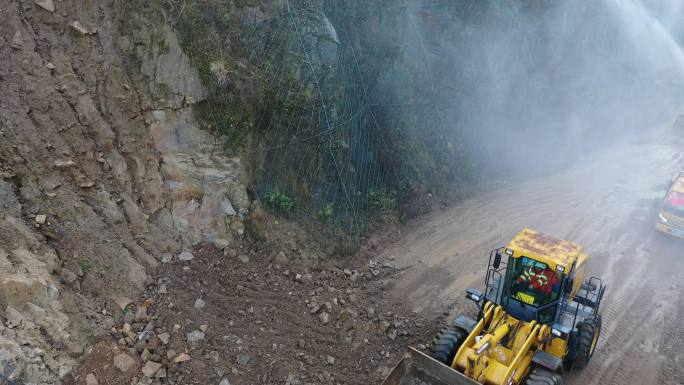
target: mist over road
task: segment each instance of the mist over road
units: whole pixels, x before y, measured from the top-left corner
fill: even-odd
[[[589,273],[603,278],[609,285],[602,304],[603,328],[597,351],[586,370],[565,375],[570,384],[684,384],[684,333],[680,320],[684,318],[684,241],[665,236],[655,230],[658,204],[674,171],[680,166],[684,155],[684,126],[667,124],[644,132],[626,144],[607,149],[599,155],[586,158],[558,174],[518,183],[514,181],[461,203],[429,218],[419,221],[412,230],[402,235],[401,241],[386,250],[384,254],[395,256],[399,264],[407,268],[399,279],[393,294],[397,299],[410,305],[418,312],[436,315],[449,308],[455,313],[474,309],[463,297],[466,287],[483,287],[489,250],[506,244],[521,228],[528,227],[585,245],[589,255]]]

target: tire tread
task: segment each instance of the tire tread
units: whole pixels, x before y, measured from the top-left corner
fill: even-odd
[[[467,336],[467,333],[463,330],[459,328],[451,326],[452,327],[445,328],[440,331],[434,339],[430,349],[433,357],[437,360],[446,365],[450,365],[456,353]]]

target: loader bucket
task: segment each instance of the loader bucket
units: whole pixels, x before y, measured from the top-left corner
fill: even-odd
[[[409,347],[409,349],[398,364],[384,381],[381,385],[479,385],[478,383],[452,368],[441,363],[413,348]]]

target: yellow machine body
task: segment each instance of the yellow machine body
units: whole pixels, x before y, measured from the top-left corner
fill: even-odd
[[[409,350],[397,367],[382,385],[413,384],[418,375],[421,383],[440,385],[498,385],[523,384],[534,366],[545,360],[555,362],[559,370],[570,349],[568,336],[557,330],[550,323],[542,324],[535,320],[525,320],[514,317],[500,304],[501,296],[495,295],[496,300],[488,297],[483,299],[480,315],[470,325],[469,332],[454,355],[450,365],[444,364],[413,349]],[[508,265],[520,258],[541,262],[562,276],[564,284],[563,295],[564,303],[570,303],[580,292],[590,290],[583,285],[587,255],[581,245],[537,232],[526,228],[516,235],[507,246],[493,251],[498,256],[505,253],[508,257]],[[510,282],[510,270],[507,275],[504,285]],[[596,344],[598,333],[592,344]],[[600,304],[600,297],[595,307]]]
[[[516,319],[506,313],[502,307],[489,302],[485,306],[484,315],[477,324],[458,351],[451,366],[479,384],[500,385],[521,383],[530,370],[534,353],[538,350],[543,350],[562,359],[567,348],[566,341],[552,338],[550,326],[540,325],[534,321],[524,322]]]

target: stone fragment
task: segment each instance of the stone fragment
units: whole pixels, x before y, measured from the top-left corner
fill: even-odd
[[[349,309],[345,309],[341,311],[338,318],[340,321],[344,322],[352,318],[353,318],[354,314]]]
[[[64,269],[61,274],[60,281],[64,284],[68,286],[75,286],[79,283],[77,274],[74,273],[68,270]]]
[[[214,242],[215,246],[219,249],[222,250],[230,246],[230,241],[222,238],[218,238],[214,240]]]
[[[38,6],[51,13],[55,13],[55,8],[54,1],[52,0],[36,0],[35,2]]]
[[[226,216],[235,216],[237,213],[232,205],[232,204],[228,199],[224,199],[221,203],[221,207]]]
[[[180,363],[185,362],[190,360],[191,358],[188,354],[184,353],[182,353],[178,355],[174,360],[175,363]]]
[[[91,180],[87,180],[78,184],[78,187],[83,188],[90,188],[95,186],[95,182],[94,182]]]
[[[23,40],[20,31],[17,31],[10,42],[10,47],[16,50],[20,50],[23,49]]]
[[[190,261],[194,259],[194,255],[191,253],[187,251],[183,251],[178,255],[178,259],[182,261]]]
[[[121,310],[126,310],[126,309],[130,303],[134,302],[128,298],[124,296],[117,296],[115,297],[114,298],[114,302],[118,305]]]
[[[124,320],[123,318],[124,324],[129,324],[129,325],[135,322],[135,315],[133,311],[127,309],[124,314]]]
[[[166,345],[169,343],[170,335],[169,333],[162,333],[158,335],[159,340],[165,345]]]
[[[167,372],[165,367],[161,367],[154,376],[156,378],[166,378],[167,376]]]
[[[48,284],[47,290],[48,298],[49,296],[50,300],[55,301],[59,299],[59,297],[60,293],[58,288],[54,285],[52,284]]]
[[[206,302],[200,298],[199,298],[195,300],[194,304],[194,308],[199,310],[204,308],[206,306]]]
[[[124,353],[120,353],[115,356],[113,360],[114,366],[118,369],[123,372],[127,372],[134,368],[136,364],[135,360],[128,355]]]
[[[86,385],[99,385],[99,383],[97,379],[93,373],[89,373],[86,377]]]
[[[163,364],[152,361],[147,361],[142,370],[143,375],[150,378],[155,376],[162,366],[162,365]]]
[[[275,262],[282,265],[286,264],[290,261],[289,260],[285,253],[281,251],[281,252],[278,253],[275,258]]]
[[[209,359],[214,360],[212,361],[218,362],[220,357],[219,354],[219,352],[214,350],[209,352],[206,357]]]
[[[205,335],[204,333],[198,330],[195,330],[195,331],[188,333],[186,337],[187,342],[192,344],[200,341],[204,339]]]
[[[147,307],[143,306],[138,306],[136,310],[135,317],[135,321],[138,322],[143,322],[147,321]]]
[[[164,263],[170,263],[173,259],[173,255],[170,253],[163,253],[161,256],[161,262]]]
[[[137,336],[135,332],[133,332],[133,331],[130,324],[126,323],[125,323],[122,330],[123,334],[130,338],[130,339],[135,341],[137,338]]]
[[[76,165],[76,163],[74,161],[70,160],[58,160],[54,162],[54,166],[59,169],[65,169],[69,168],[77,166]]]
[[[242,366],[244,366],[248,364],[250,360],[250,356],[249,356],[245,354],[238,354],[237,359],[237,363]]]
[[[70,23],[70,27],[75,31],[81,34],[82,35],[86,35],[90,33],[90,32],[83,24],[78,21],[72,21],[74,22]]]
[[[35,223],[41,225],[45,224],[47,219],[47,216],[43,214],[40,214],[35,216]]]

